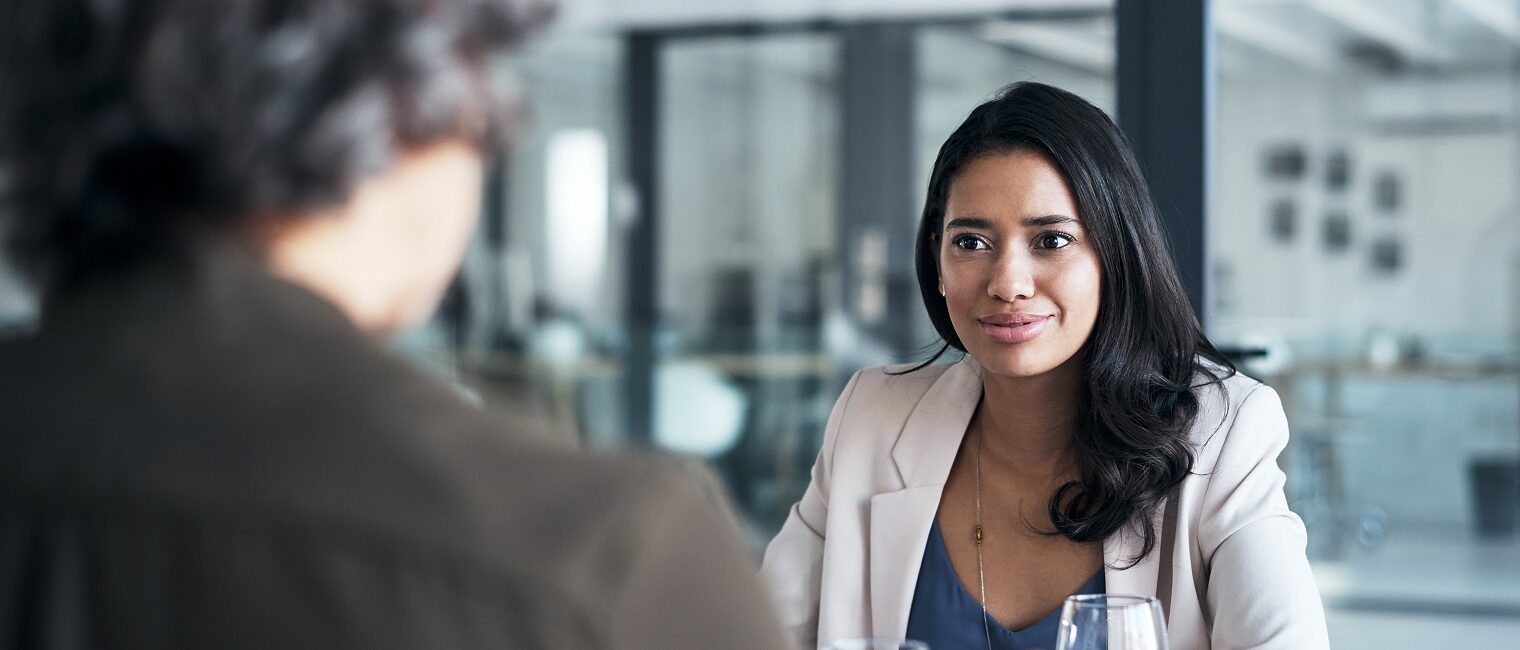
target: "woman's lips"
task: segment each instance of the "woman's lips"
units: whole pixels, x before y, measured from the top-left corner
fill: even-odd
[[[988,337],[999,343],[1008,344],[1015,344],[1028,341],[1038,336],[1045,327],[1049,320],[1049,316],[1007,315],[995,315],[979,319],[979,323]]]

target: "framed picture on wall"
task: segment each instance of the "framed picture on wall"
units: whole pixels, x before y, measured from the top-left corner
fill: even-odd
[[[1346,190],[1349,186],[1351,181],[1352,163],[1349,152],[1343,149],[1338,149],[1329,153],[1326,161],[1325,178],[1326,186],[1329,190],[1338,192]]]
[[[1343,252],[1349,248],[1352,235],[1350,218],[1348,214],[1343,211],[1332,211],[1325,216],[1322,228],[1322,234],[1323,244],[1326,250],[1333,253]]]
[[[1268,211],[1269,233],[1273,241],[1283,244],[1291,243],[1295,237],[1298,229],[1298,211],[1297,204],[1292,198],[1284,197],[1279,197],[1270,204]]]
[[[1269,145],[1263,153],[1263,170],[1266,177],[1274,180],[1295,181],[1304,177],[1307,165],[1307,155],[1303,144],[1290,142]]]
[[[1389,216],[1395,216],[1403,201],[1403,192],[1400,176],[1392,170],[1382,170],[1376,174],[1373,184],[1373,204],[1382,215]]]
[[[1373,242],[1371,249],[1371,266],[1373,271],[1383,275],[1394,275],[1402,269],[1403,261],[1402,245],[1398,239],[1391,236],[1384,236]]]

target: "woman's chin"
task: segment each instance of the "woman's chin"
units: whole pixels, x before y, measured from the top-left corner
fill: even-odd
[[[971,350],[970,354],[982,369],[984,373],[1015,379],[1033,378],[1045,375],[1063,366],[1072,357],[1051,354],[1046,350],[1030,348],[1009,350],[1010,346],[994,344],[991,349]]]

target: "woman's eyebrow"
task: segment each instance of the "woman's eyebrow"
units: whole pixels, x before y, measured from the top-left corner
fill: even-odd
[[[957,217],[948,222],[945,227],[946,229],[955,228],[962,228],[992,230],[992,223],[990,220],[978,217]]]
[[[1080,222],[1075,218],[1065,215],[1054,214],[1043,216],[1027,218],[1022,223],[1027,227],[1045,227],[1064,224],[1076,224]]]
[[[1021,223],[1026,227],[1035,228],[1066,224],[1079,224],[1079,220],[1071,216],[1055,214],[1026,218]],[[992,230],[993,226],[991,220],[979,217],[957,217],[947,222],[945,229],[960,228]]]

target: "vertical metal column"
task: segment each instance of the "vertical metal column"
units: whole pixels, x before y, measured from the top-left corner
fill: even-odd
[[[485,291],[490,293],[484,299],[490,312],[489,322],[491,329],[487,334],[487,345],[494,349],[501,345],[507,336],[510,320],[508,312],[507,282],[500,272],[507,248],[514,233],[510,233],[508,227],[508,188],[509,156],[504,154],[495,157],[486,167],[482,211],[481,236],[485,243],[484,247],[492,270],[487,276]]]
[[[1190,301],[1207,330],[1213,304],[1210,278],[1209,203],[1214,115],[1215,52],[1209,0],[1116,0],[1119,122],[1133,143],[1154,194]]]
[[[626,122],[629,179],[637,198],[637,213],[628,235],[624,276],[625,316],[628,339],[623,368],[625,420],[623,426],[631,444],[648,444],[653,438],[657,362],[656,335],[660,323],[659,296],[659,189],[661,81],[660,58],[663,40],[657,33],[633,32],[625,36]]]
[[[839,252],[843,268],[844,298],[852,320],[884,346],[901,355],[911,354],[921,341],[914,341],[913,319],[921,313],[913,263],[913,238],[919,211],[917,187],[924,182],[914,177],[915,104],[916,88],[913,26],[903,23],[863,23],[842,29],[842,156],[840,202]]]

